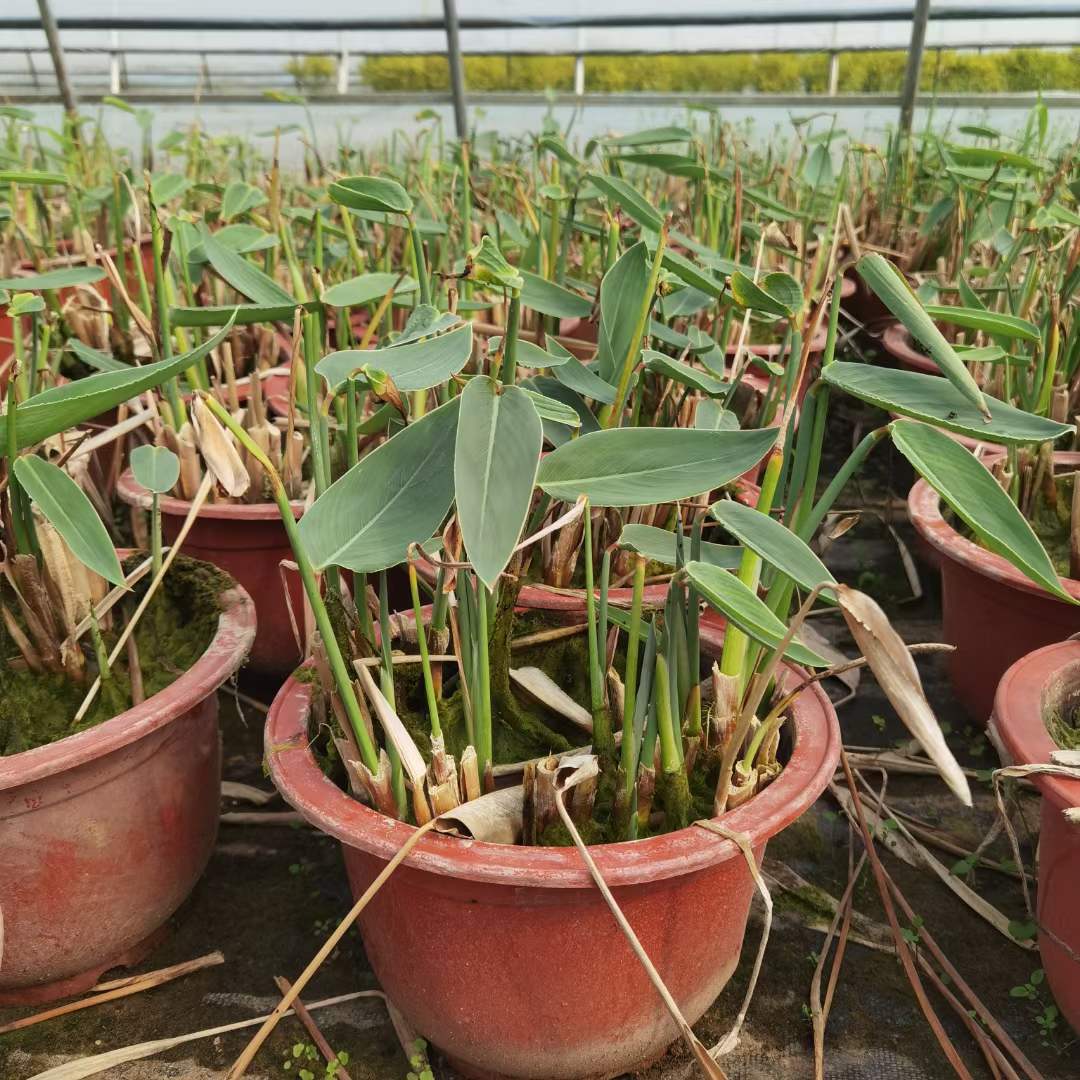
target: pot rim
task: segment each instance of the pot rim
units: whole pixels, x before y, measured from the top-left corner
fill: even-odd
[[[238,584],[221,593],[221,610],[216,631],[205,651],[194,664],[171,684],[141,703],[95,726],[48,744],[8,756],[0,756],[0,792],[33,783],[105,756],[141,739],[169,723],[180,713],[217,690],[242,665],[255,638],[256,620],[254,605],[248,593]]]
[[[311,750],[307,724],[312,688],[291,676],[275,697],[265,725],[265,749],[271,778],[286,801],[311,823],[348,846],[389,861],[416,829],[411,825],[377,813],[342,790],[320,770]],[[744,833],[756,849],[802,814],[815,801],[833,775],[840,751],[840,734],[835,712],[824,690],[816,682],[800,693],[793,704],[794,750],[779,777],[750,801],[718,818],[731,830]],[[576,848],[510,846],[428,833],[404,861],[417,870],[494,885],[554,889],[594,888],[592,879]],[[739,855],[738,846],[694,825],[675,832],[642,840],[591,846],[590,851],[606,882],[613,887],[649,883],[698,871]],[[702,619],[702,640],[718,644],[723,631],[716,621]],[[785,665],[785,680],[800,679],[799,669]]]
[[[1049,681],[1055,678],[1080,683],[1080,641],[1068,640],[1037,649],[1020,658],[1008,669],[997,687],[990,724],[1011,760],[1017,764],[1044,764],[1049,762],[1051,753],[1058,748],[1046,727],[1044,719],[1045,695]],[[1069,780],[1048,774],[1029,777],[1043,795],[1061,809],[1080,805],[1080,780]]]
[[[278,505],[273,501],[258,503],[204,503],[197,516],[204,518],[249,521],[259,521],[276,520],[280,517]],[[151,508],[152,494],[135,480],[132,470],[129,466],[119,476],[116,487],[117,494],[125,503],[147,510]],[[161,513],[168,516],[186,517],[191,505],[190,501],[167,495],[161,495],[158,500]],[[305,501],[293,499],[290,504],[296,519],[301,517],[306,507]]]
[[[978,574],[1023,592],[1048,600],[1057,599],[1026,577],[1004,558],[979,546],[961,534],[944,519],[940,507],[940,495],[925,479],[919,479],[910,491],[908,498],[909,518],[920,535],[942,555]],[[1080,579],[1059,578],[1062,585],[1070,595],[1080,601]],[[1055,461],[1065,456],[1073,464],[1080,463],[1080,452],[1055,452]]]

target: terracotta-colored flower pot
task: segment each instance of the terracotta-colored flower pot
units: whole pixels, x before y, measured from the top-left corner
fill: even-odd
[[[214,564],[232,576],[252,597],[258,618],[258,627],[249,663],[254,670],[268,674],[282,674],[294,668],[301,660],[289,615],[289,602],[298,624],[303,627],[303,588],[297,573],[287,573],[288,600],[279,567],[282,560],[292,560],[293,554],[275,502],[248,504],[204,504],[182,547],[183,554]],[[163,544],[173,543],[192,505],[188,501],[170,496],[160,497]],[[151,494],[137,483],[129,469],[124,472],[117,483],[117,494],[125,503],[147,509],[151,506]],[[298,520],[304,511],[302,502],[292,502],[294,515]]]
[[[359,919],[367,956],[384,990],[418,1033],[433,1041],[466,1076],[570,1079],[614,1077],[657,1058],[679,1034],[573,848],[505,846],[428,834],[381,889]],[[719,995],[738,962],[754,887],[746,863],[735,845],[694,826],[668,835],[591,848],[599,868],[687,1019],[695,1022]],[[285,799],[309,821],[341,841],[352,890],[359,896],[413,832],[412,826],[377,814],[340,789],[320,770],[309,747],[310,685],[290,679],[275,698],[266,725],[266,751],[272,778]],[[769,838],[791,823],[815,800],[833,774],[841,744],[834,711],[817,685],[800,694],[793,709],[793,750],[781,776],[763,792],[723,817],[726,826],[747,834],[759,859]],[[702,624],[702,638],[716,648],[720,636],[715,623]]]
[[[1067,822],[1062,813],[1068,808],[1080,806],[1080,781],[1037,775],[1030,777],[1042,796],[1038,852],[1037,918],[1041,959],[1055,1000],[1071,1027],[1080,1032],[1080,921],[1077,916],[1080,893],[1080,828]],[[1016,662],[1007,672],[997,688],[990,728],[1007,764],[1047,764],[1055,745],[1045,725],[1050,712],[1064,713],[1080,704],[1080,642],[1065,641],[1036,650]]]
[[[162,927],[189,894],[205,867],[215,841],[219,817],[220,753],[216,691],[240,667],[255,635],[255,612],[250,598],[241,588],[224,593],[217,632],[202,657],[166,689],[110,720],[57,742],[0,759],[0,834],[3,838],[0,902],[4,923],[3,957],[0,966],[0,1005],[32,1004],[84,992],[109,968],[138,961],[156,943]]]
[[[1056,599],[1028,579],[1003,558],[973,543],[945,521],[941,513],[939,495],[922,479],[911,490],[908,500],[909,518],[920,536],[938,555],[941,572],[943,638],[957,648],[947,657],[955,693],[974,720],[984,725],[990,717],[996,685],[1010,665],[1029,652],[1080,631],[1080,608]],[[1063,578],[1063,584],[1070,594],[1080,599],[1080,582]],[[1057,453],[1054,460],[1074,464],[1080,461],[1080,453]]]

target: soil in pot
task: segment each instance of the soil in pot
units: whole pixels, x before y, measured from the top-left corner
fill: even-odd
[[[134,632],[145,699],[168,687],[205,652],[216,631],[221,608],[219,597],[234,585],[230,577],[211,565],[179,555],[141,618]],[[90,685],[74,683],[62,674],[34,672],[5,665],[0,668],[0,756],[7,756],[47,745],[72,734],[92,728],[131,707],[132,693],[128,653],[124,651],[113,668],[113,682],[106,683],[84,718],[75,725],[72,721]],[[131,603],[138,603],[149,582],[149,575],[133,587]],[[117,630],[103,627],[102,634],[108,649],[116,642]],[[136,554],[125,560],[125,573],[130,573],[144,558]]]

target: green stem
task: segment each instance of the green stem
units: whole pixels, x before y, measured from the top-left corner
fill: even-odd
[[[639,310],[633,334],[629,342],[627,352],[623,359],[618,382],[616,396],[611,405],[606,406],[601,416],[601,427],[608,428],[619,426],[629,387],[631,378],[635,369],[659,280],[663,255],[667,240],[667,228],[665,223],[660,232],[646,292]]]
[[[153,576],[156,578],[160,571],[162,562],[162,544],[160,498],[159,493],[155,492],[152,495],[151,520],[151,536],[152,568]]]
[[[489,599],[486,587],[478,580],[477,585],[476,625],[477,641],[478,692],[473,703],[475,716],[478,771],[482,782],[488,765],[492,760],[492,748],[491,683],[489,645]]]
[[[408,573],[418,645],[420,655],[425,691],[431,726],[432,740],[442,738],[437,699],[431,669],[430,657],[423,620],[415,564],[411,558],[408,563]]]
[[[213,396],[203,394],[203,400],[217,417],[266,470],[285,530],[294,554],[308,601],[315,617],[316,625],[322,639],[333,679],[360,750],[363,763],[373,774],[377,772],[379,763],[378,754],[363,718],[346,662],[342,653],[328,612],[322,597],[314,569],[303,546],[285,487],[272,463],[243,428]]]
[[[646,561],[642,555],[635,555],[632,599],[627,643],[624,685],[624,704],[622,722],[621,764],[627,787],[627,797],[632,798],[637,765],[634,741],[634,719],[639,676],[638,669],[639,640],[646,565]]]
[[[505,384],[513,384],[516,380],[516,360],[520,323],[520,309],[521,303],[520,290],[514,289],[511,294],[506,331],[502,345],[503,351],[500,379]]]
[[[427,273],[426,262],[421,238],[415,224],[414,217],[410,214],[407,219],[413,255],[415,260],[416,270],[420,293],[420,300],[423,305],[431,305],[430,283]]]
[[[744,670],[749,640],[746,634],[737,627],[729,623],[726,630],[720,665],[723,674],[740,677],[740,686],[745,686],[748,673]],[[756,506],[759,513],[770,514],[783,462],[783,454],[774,448],[768,459]],[[747,547],[741,558],[738,577],[743,584],[756,591],[760,576],[761,558]]]

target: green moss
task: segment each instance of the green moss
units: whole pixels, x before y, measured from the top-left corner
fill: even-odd
[[[233,584],[229,577],[214,566],[179,556],[143,615],[135,631],[145,695],[149,697],[167,687],[194,664],[205,651],[217,628],[221,593]],[[0,755],[9,755],[40,746],[101,723],[132,705],[126,649],[113,669],[115,688],[112,699],[100,694],[84,719],[74,727],[71,722],[88,689],[59,675],[40,675],[4,666],[0,671]],[[134,588],[130,608],[142,596],[149,582],[148,576]],[[127,573],[142,560],[143,556],[134,556],[124,565]],[[117,631],[103,633],[108,648],[116,642]]]

